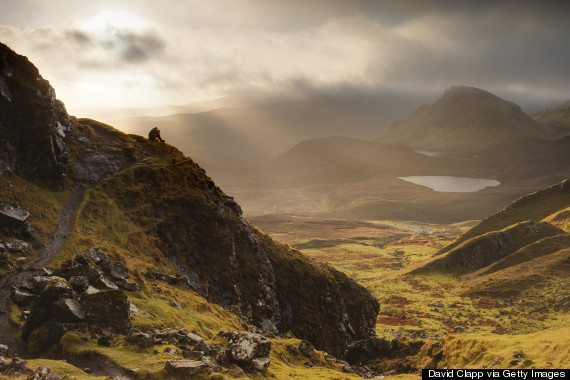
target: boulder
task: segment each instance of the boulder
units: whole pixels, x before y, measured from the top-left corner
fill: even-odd
[[[128,269],[124,264],[120,263],[114,263],[109,265],[109,274],[113,280],[117,281],[118,280],[127,280],[130,276]]]
[[[299,345],[299,351],[304,355],[308,357],[312,357],[314,352],[314,348],[312,344],[310,342],[306,341],[302,341]]]
[[[12,295],[12,299],[15,304],[19,306],[29,306],[34,300],[38,298],[38,295],[36,294],[31,293],[25,289],[21,288],[17,288],[13,291]]]
[[[165,369],[168,374],[176,378],[185,379],[191,378],[195,375],[207,372],[209,368],[208,362],[203,361],[199,361],[187,359],[183,359],[181,360],[171,360],[166,362]]]
[[[259,371],[261,372],[265,370],[269,367],[270,363],[270,359],[267,357],[264,357],[260,358],[256,358],[251,361],[251,366],[253,370]]]
[[[60,322],[65,323],[75,323],[83,321],[85,318],[85,314],[82,307],[78,301],[74,299],[66,298],[62,298],[55,302],[54,305],[56,319]]]
[[[202,340],[194,347],[193,351],[198,351],[202,352],[206,355],[209,355],[211,351],[211,349],[209,345],[207,344],[205,340]]]
[[[35,294],[41,294],[46,288],[51,281],[65,281],[65,279],[61,277],[55,276],[35,276],[22,283],[22,287]]]
[[[4,371],[9,368],[10,364],[10,363],[4,356],[0,356],[0,373]]]
[[[89,286],[89,281],[87,277],[85,276],[71,276],[68,281],[71,286],[77,291],[81,293],[83,293]]]
[[[68,299],[73,298],[73,291],[70,285],[65,280],[57,279],[52,279],[47,285],[45,289],[33,304],[28,317],[22,329],[22,338],[26,341],[32,332],[50,320],[57,320],[57,315],[59,310],[55,305],[56,302],[61,299]],[[50,334],[51,338],[55,334]]]
[[[271,348],[271,342],[263,336],[258,334],[247,332],[240,332],[235,331],[231,332],[220,332],[220,335],[227,339],[230,347],[230,360],[239,365],[250,366],[253,359],[269,356]]]
[[[136,345],[142,348],[147,348],[152,347],[155,343],[154,335],[151,333],[144,333],[137,329],[132,329],[129,333],[126,339],[129,343]]]
[[[97,326],[103,328],[109,328],[114,332],[120,334],[126,334],[131,330],[132,326],[129,316],[130,307],[130,303],[125,293],[121,290],[105,290],[98,293],[82,296],[81,303],[85,311],[85,320],[88,324]]]
[[[0,203],[0,225],[17,228],[22,226],[26,221],[29,218],[30,214],[28,211],[13,206]]]
[[[22,359],[18,357],[13,357],[10,366],[11,370],[12,369],[16,372],[25,373],[29,373],[33,372],[28,366],[27,368],[26,362]]]
[[[0,344],[0,356],[4,357],[8,357],[9,347],[3,344]]]
[[[23,254],[27,254],[31,250],[31,246],[30,244],[23,241],[21,240],[15,239],[10,241],[6,241],[4,245],[9,252],[14,253]]]
[[[88,258],[94,263],[98,265],[105,266],[109,265],[110,261],[109,257],[106,253],[99,249],[93,248],[89,248],[88,253]]]

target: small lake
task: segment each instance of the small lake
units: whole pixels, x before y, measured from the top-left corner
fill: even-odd
[[[410,176],[406,177],[397,177],[400,179],[419,185],[427,187],[439,192],[475,192],[488,187],[493,187],[499,185],[499,181],[491,179],[473,178],[449,176]]]

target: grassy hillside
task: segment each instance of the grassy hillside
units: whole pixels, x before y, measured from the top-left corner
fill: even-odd
[[[570,204],[570,180],[567,179],[559,183],[533,193],[523,196],[512,203],[499,212],[487,218],[464,234],[451,244],[444,248],[441,252],[446,252],[451,250],[466,241],[474,237],[483,235],[488,232],[500,230],[512,225],[528,220],[540,221],[567,208]]]

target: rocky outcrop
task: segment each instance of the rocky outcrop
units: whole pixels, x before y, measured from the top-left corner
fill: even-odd
[[[65,138],[70,129],[70,119],[63,103],[56,99],[55,91],[48,82],[42,78],[37,69],[26,57],[18,55],[6,46],[0,43],[0,162],[14,172],[34,181],[38,180],[54,188],[60,188],[66,183],[69,170],[69,162],[70,152],[65,142]]]
[[[297,337],[308,340],[317,348],[341,357],[348,344],[374,334],[379,305],[369,292],[343,274],[328,266],[316,263],[288,247],[274,241],[244,220],[234,201],[220,190],[197,164],[187,159],[174,165],[160,166],[141,165],[114,175],[102,190],[135,224],[144,223],[141,228],[152,226],[147,234],[157,237],[153,241],[158,252],[177,266],[182,278],[157,272],[147,272],[148,278],[191,287],[208,300],[230,309],[268,334],[277,334],[289,331]]]
[[[46,276],[36,275],[15,288],[12,294],[13,302],[22,307],[29,307],[22,330],[22,339],[28,342],[28,348],[31,354],[39,353],[52,344],[58,342],[66,330],[89,327],[94,332],[106,330],[119,334],[127,334],[132,328],[130,319],[131,305],[125,293],[113,282],[105,277],[105,273],[114,274],[119,282],[129,284],[132,288],[136,285],[125,281],[130,275],[122,263],[112,263],[104,252],[97,250],[100,264],[104,264],[106,269],[101,271],[84,255],[79,255],[73,260],[68,261],[64,266],[55,272],[58,276],[52,275]]]

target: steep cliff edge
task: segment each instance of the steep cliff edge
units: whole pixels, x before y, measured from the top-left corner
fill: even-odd
[[[55,90],[51,86],[48,81],[42,78],[37,68],[29,62],[27,58],[16,54],[0,42],[0,167],[8,168],[27,179],[43,182],[53,188],[61,188],[65,185],[69,167],[69,151],[64,142],[65,137],[71,126],[69,117],[63,103],[56,98]]]

